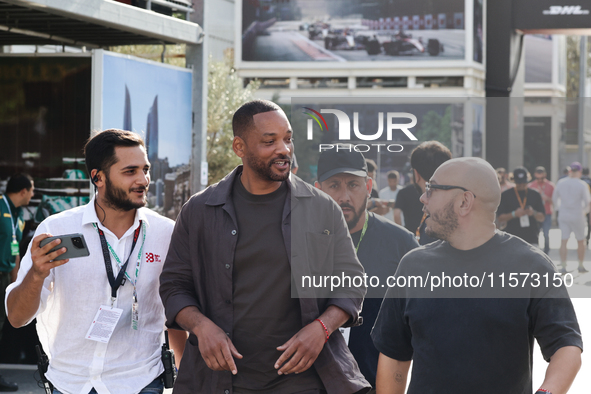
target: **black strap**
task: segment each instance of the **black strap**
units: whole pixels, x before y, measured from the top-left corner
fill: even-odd
[[[125,272],[126,272],[130,257],[131,257],[135,248],[141,228],[142,223],[141,220],[138,227],[135,231],[132,245],[130,253],[126,261],[120,269],[117,278],[114,277],[109,249],[104,233],[97,225],[97,229],[99,234],[107,275],[111,289],[111,296],[113,299],[117,297],[117,291],[119,287],[124,285],[125,281]]]

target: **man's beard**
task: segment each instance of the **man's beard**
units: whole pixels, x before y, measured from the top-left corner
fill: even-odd
[[[433,229],[433,226],[427,226],[425,230],[426,234],[431,237],[443,240],[447,240],[452,233],[457,229],[458,225],[458,220],[457,216],[454,211],[454,202],[452,201],[439,212],[430,214],[429,218],[434,222],[438,224],[439,229]]]
[[[272,167],[274,161],[281,160],[286,160],[291,166],[291,160],[289,156],[284,155],[280,155],[272,159],[267,163],[257,157],[253,154],[247,153],[245,157],[247,160],[248,164],[262,179],[270,181],[279,182],[285,181],[289,176],[290,172],[289,168],[284,174],[277,174],[273,172]]]
[[[109,176],[106,176],[106,189],[104,198],[107,205],[116,210],[123,211],[130,211],[136,209],[141,208],[145,206],[147,201],[145,196],[141,203],[134,203],[128,196],[126,192],[122,189],[114,186],[110,181]],[[136,188],[131,190],[137,190],[141,188]]]
[[[346,204],[341,205],[341,210],[344,206],[346,208],[350,208],[353,212],[354,216],[353,217],[350,221],[347,221],[347,225],[349,230],[350,230],[356,226],[359,222],[365,211],[367,206],[367,202],[368,198],[366,197],[363,202],[363,203],[357,211],[353,206],[349,204],[344,203]]]

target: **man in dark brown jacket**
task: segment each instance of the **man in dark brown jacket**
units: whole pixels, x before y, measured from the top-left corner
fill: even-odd
[[[366,289],[358,278],[363,278],[363,269],[356,256],[341,209],[330,197],[289,173],[293,150],[291,126],[282,110],[273,103],[259,100],[245,104],[234,114],[233,125],[234,134],[233,149],[244,162],[221,181],[192,197],[178,217],[161,278],[160,293],[165,307],[168,326],[185,328],[190,334],[175,387],[175,393],[237,394],[252,393],[329,393],[340,394],[363,393],[369,390],[369,385],[360,372],[338,329],[342,325],[354,326],[361,323],[359,312]],[[351,278],[352,284],[343,285],[345,278]]]

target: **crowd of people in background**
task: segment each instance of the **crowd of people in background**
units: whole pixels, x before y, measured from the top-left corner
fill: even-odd
[[[502,194],[502,199],[497,211],[496,228],[520,237],[531,244],[539,246],[546,254],[550,254],[550,230],[554,221],[561,232],[561,243],[559,249],[561,267],[559,272],[566,273],[567,243],[572,234],[577,242],[578,272],[583,273],[588,272],[584,265],[585,252],[591,235],[590,215],[591,207],[588,196],[591,192],[591,179],[588,168],[583,168],[579,162],[574,162],[564,168],[562,175],[556,185],[548,179],[548,174],[545,167],[537,166],[532,174],[524,167],[520,166],[509,172],[503,167],[495,169]],[[382,215],[416,234],[421,245],[434,241],[424,233],[424,216],[419,198],[425,190],[425,184],[436,168],[446,160],[451,158],[451,152],[441,154],[448,155],[447,159],[437,159],[436,151],[444,152],[448,149],[436,141],[429,141],[420,145],[411,153],[411,161],[415,155],[415,166],[411,165],[410,182],[401,187],[400,182],[401,174],[394,169],[387,173],[388,186],[382,188],[376,197],[375,184],[368,206],[371,211]],[[372,169],[374,165],[372,160],[368,160],[368,166]],[[428,156],[420,152],[429,152]],[[424,177],[419,172],[424,172]]]

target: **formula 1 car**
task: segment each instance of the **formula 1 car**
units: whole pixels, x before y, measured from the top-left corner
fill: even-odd
[[[411,34],[401,32],[391,37],[390,41],[385,41],[380,44],[383,49],[385,54],[393,56],[406,55],[411,55],[417,53],[423,53],[426,51],[432,56],[438,56],[445,49],[438,39],[429,39],[426,48],[422,39],[422,38],[414,39]],[[370,45],[366,45],[369,54],[377,54],[380,52],[374,41]]]
[[[362,34],[359,34],[351,29],[347,28],[343,29],[330,29],[324,39],[326,49],[331,50],[365,50],[368,37]]]

